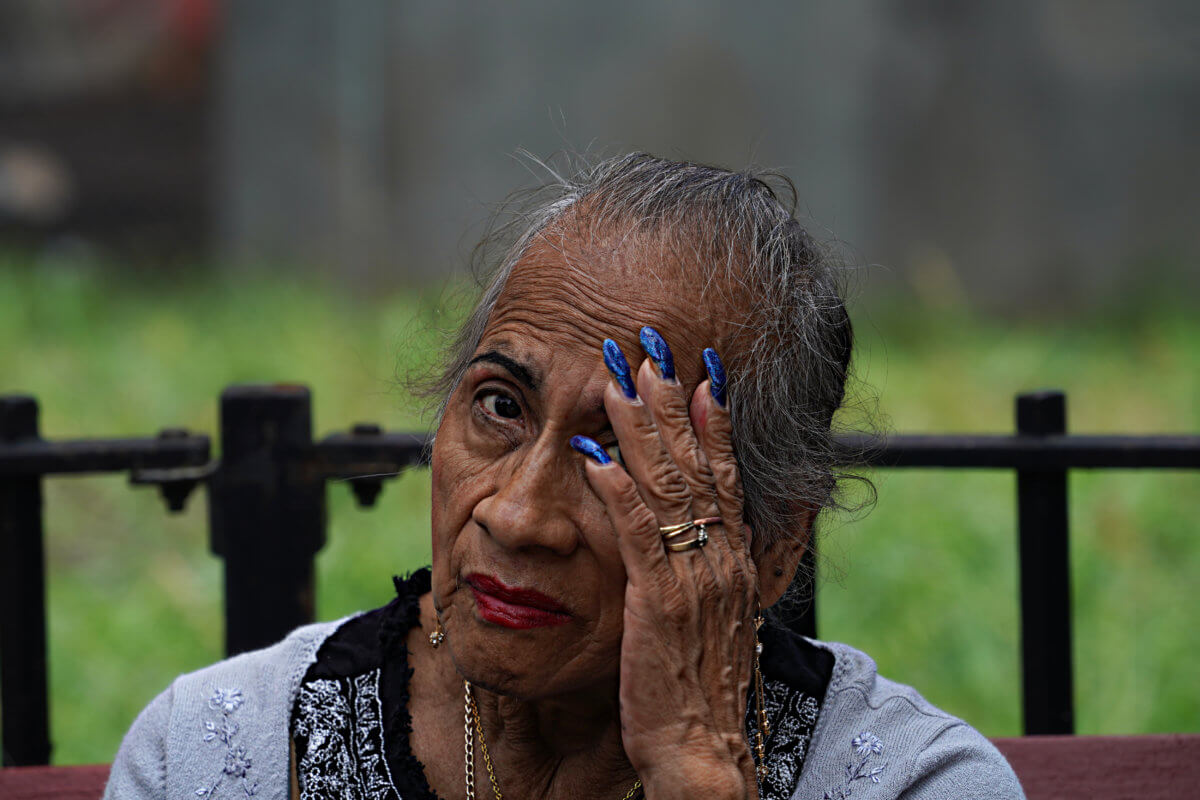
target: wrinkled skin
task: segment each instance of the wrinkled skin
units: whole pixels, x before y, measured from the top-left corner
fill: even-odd
[[[686,281],[686,270],[650,240],[573,237],[569,232],[536,241],[516,266],[486,329],[474,362],[450,399],[433,453],[433,592],[425,601],[421,626],[412,643],[414,749],[434,789],[445,798],[462,795],[462,677],[472,681],[501,789],[507,797],[620,797],[640,777],[648,797],[755,797],[754,764],[742,727],[752,664],[754,610],[777,600],[796,569],[802,546],[756,547],[742,520],[742,501],[727,412],[711,396],[700,356],[703,347],[727,344],[729,310]],[[567,623],[518,631],[482,620],[464,576],[489,574],[509,585],[534,589],[559,601],[571,614]],[[666,553],[657,527],[706,516],[722,517],[706,549]],[[606,336],[618,342],[636,373],[639,399],[625,399],[603,364],[600,345]],[[642,351],[636,335],[644,324],[660,331],[674,351],[678,381],[664,381]],[[578,433],[619,448],[625,464],[600,465],[573,450],[567,442]],[[434,626],[436,612],[445,628],[446,644],[435,652],[418,640]],[[476,756],[477,792],[490,793],[480,757]]]

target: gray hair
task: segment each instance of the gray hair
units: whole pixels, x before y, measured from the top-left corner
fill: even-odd
[[[550,169],[554,180],[525,203],[523,211],[477,248],[483,293],[449,347],[442,372],[427,393],[439,400],[438,419],[471,360],[513,267],[534,240],[576,206],[593,230],[611,224],[627,224],[631,231],[656,235],[695,252],[707,286],[723,291],[737,287],[746,309],[731,315],[733,331],[722,357],[727,369],[733,440],[743,483],[746,520],[766,546],[805,534],[804,521],[817,511],[836,505],[834,490],[839,478],[831,426],[834,414],[842,404],[852,348],[852,327],[840,293],[838,267],[794,218],[796,191],[786,177],[740,172],[634,153],[580,168],[568,178]],[[786,205],[773,183],[791,195]]]

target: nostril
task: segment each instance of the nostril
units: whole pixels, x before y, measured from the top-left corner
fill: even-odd
[[[574,453],[563,445],[561,436],[547,430],[534,446],[525,448],[497,465],[489,477],[492,482],[486,497],[479,499],[473,508],[472,517],[486,538],[501,547],[515,551],[541,547],[563,556],[575,550],[580,537],[574,518],[578,495],[577,478],[581,481]]]
[[[532,548],[543,548],[564,556],[574,549],[577,539],[572,521],[553,501],[521,501],[501,494],[479,504],[473,517],[481,535],[503,548],[513,550],[526,550]]]

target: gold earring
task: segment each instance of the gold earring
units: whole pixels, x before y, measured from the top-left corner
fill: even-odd
[[[765,712],[763,679],[760,667],[760,657],[763,651],[763,646],[758,636],[758,631],[765,622],[760,609],[755,616],[754,686],[758,727],[754,749],[757,759],[756,774],[760,781],[766,778],[768,771],[765,759],[765,738],[770,736],[769,723]]]
[[[435,617],[435,628],[429,635],[429,643],[433,649],[437,649],[445,640],[445,634],[440,617]]]

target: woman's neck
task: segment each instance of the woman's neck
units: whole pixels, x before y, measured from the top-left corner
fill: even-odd
[[[622,743],[615,683],[570,695],[532,701],[497,695],[477,687],[473,689],[483,730],[502,791],[515,797],[604,797],[619,800],[638,777],[627,759]]]

